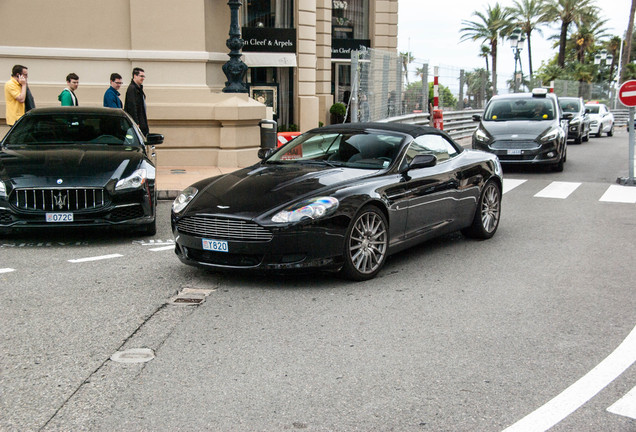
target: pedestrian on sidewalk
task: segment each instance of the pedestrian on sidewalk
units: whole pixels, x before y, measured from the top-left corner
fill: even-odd
[[[126,94],[124,109],[133,119],[136,122],[144,136],[148,134],[149,130],[146,111],[146,97],[143,88],[143,83],[145,79],[145,71],[141,68],[137,67],[133,69],[131,82],[127,89]]]
[[[103,98],[103,106],[113,108],[123,108],[123,104],[119,97],[120,95],[119,89],[123,83],[121,75],[117,73],[112,73],[110,77],[110,86],[106,91]]]
[[[79,79],[78,75],[74,73],[69,73],[66,78],[67,86],[58,96],[58,100],[61,102],[61,106],[78,106],[78,100],[74,92],[76,91],[79,85]]]

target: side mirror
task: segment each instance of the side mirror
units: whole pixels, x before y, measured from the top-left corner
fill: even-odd
[[[161,144],[164,142],[164,137],[162,134],[150,133],[149,133],[146,138],[146,145],[150,145],[149,146]]]
[[[268,148],[260,148],[258,151],[258,155],[259,159],[263,160],[267,158],[272,154],[274,153],[274,149]]]
[[[436,165],[437,159],[435,155],[429,154],[419,155],[415,156],[411,163],[407,166],[406,171],[417,169],[432,167]]]
[[[590,109],[588,108],[585,109],[585,114],[589,114],[590,113]]]
[[[564,119],[569,120],[573,119],[574,116],[573,113],[564,113],[563,116]]]
[[[477,114],[473,114],[472,117],[473,121],[477,121],[475,122],[481,121],[481,115]]]

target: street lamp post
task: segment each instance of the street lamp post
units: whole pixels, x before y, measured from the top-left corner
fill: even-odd
[[[518,27],[514,29],[509,37],[510,45],[513,51],[514,59],[515,63],[514,70],[514,93],[519,92],[523,79],[522,65],[520,53],[522,51],[524,43],[526,38],[521,28]],[[517,63],[520,66],[517,70]]]
[[[604,79],[604,72],[605,68],[611,66],[613,60],[613,56],[605,49],[600,50],[602,51],[597,52],[594,56],[594,64],[598,66],[599,70],[599,83],[601,84],[601,88],[604,89],[603,83]],[[611,77],[607,80],[609,81],[609,85],[611,88]],[[609,90],[608,92],[608,99],[609,97]]]
[[[230,30],[229,33],[230,38],[226,42],[226,46],[231,50],[229,54],[230,60],[223,65],[222,69],[228,80],[225,87],[222,91],[226,93],[248,93],[248,89],[245,85],[243,80],[248,68],[248,67],[241,59],[242,54],[241,51],[244,45],[244,41],[241,37],[241,33],[239,25],[239,9],[242,4],[241,0],[229,0],[228,2],[231,12]]]

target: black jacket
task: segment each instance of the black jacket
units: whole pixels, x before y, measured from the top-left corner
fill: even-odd
[[[149,130],[146,112],[145,95],[143,90],[143,86],[139,86],[132,80],[127,89],[125,100],[124,109],[134,120],[139,126],[144,135],[148,134]]]

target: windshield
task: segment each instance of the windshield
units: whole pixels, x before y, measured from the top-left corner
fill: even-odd
[[[576,100],[559,100],[560,105],[563,112],[572,113],[578,113],[580,110],[580,101]]]
[[[586,107],[589,111],[589,113],[594,114],[598,114],[599,112],[599,106],[597,105],[586,105]]]
[[[531,98],[515,99],[510,99],[492,100],[486,109],[484,120],[489,121],[531,120],[551,120],[555,118],[554,107],[550,99]]]
[[[393,162],[397,156],[405,136],[382,131],[376,132],[345,131],[345,132],[306,133],[295,139],[267,160],[267,163],[283,163],[287,164],[296,163],[317,163],[332,166],[342,166],[373,169],[379,169],[388,168]]]
[[[61,144],[77,144],[140,145],[139,140],[129,120],[122,116],[93,114],[59,113],[53,114],[42,114],[24,117],[13,129],[7,137],[5,143],[9,145],[38,145]]]

